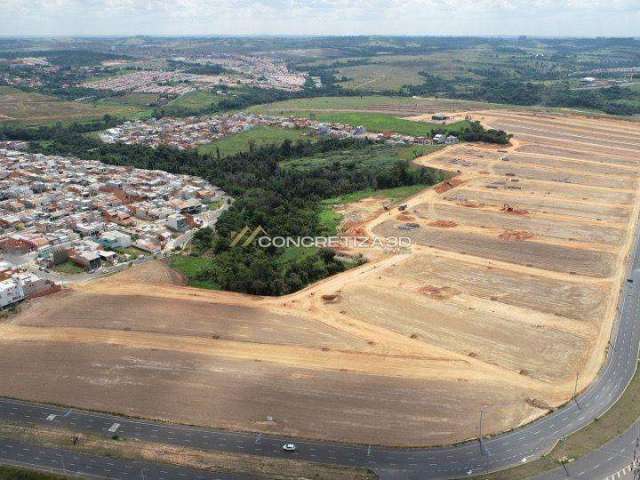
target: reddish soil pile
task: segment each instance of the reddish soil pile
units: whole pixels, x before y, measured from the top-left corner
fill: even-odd
[[[435,187],[435,191],[439,194],[445,193],[446,192],[452,189],[465,183],[464,181],[458,178],[453,178],[450,180],[448,180],[441,183]]]
[[[402,213],[397,216],[396,219],[400,221],[414,221],[415,219],[415,217]]]
[[[429,285],[425,285],[425,286],[418,289],[419,293],[430,297],[436,299],[441,300],[445,300],[450,298],[458,294],[458,291],[450,287],[437,287]]]
[[[507,230],[499,235],[499,238],[503,240],[512,240],[521,241],[530,239],[534,237],[534,234],[528,231],[522,230]]]
[[[452,221],[442,220],[437,220],[439,221],[434,221],[429,223],[429,226],[443,228],[453,228],[458,226],[457,222]]]
[[[530,213],[526,210],[522,209],[518,209],[510,205],[506,204],[502,207],[501,211],[505,213],[516,215],[525,216],[529,214]]]
[[[329,294],[325,295],[322,295],[321,298],[325,303],[336,303],[340,300],[340,296],[337,294]]]

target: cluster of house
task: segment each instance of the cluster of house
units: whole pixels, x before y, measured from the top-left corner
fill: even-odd
[[[187,58],[181,57],[174,60],[201,65],[220,64],[228,70],[219,74],[208,74],[190,73],[182,71],[166,71],[159,69],[142,70],[97,80],[92,80],[82,83],[81,86],[100,90],[108,90],[116,92],[128,92],[149,93],[173,96],[179,96],[201,88],[209,89],[222,86],[230,87],[247,86],[266,89],[276,89],[290,91],[301,91],[304,86],[308,76],[304,73],[290,72],[286,64],[264,57],[236,56],[226,56],[221,58],[205,57]]]
[[[270,57],[226,54],[228,55],[203,56],[175,58],[179,60],[202,65],[219,65],[228,70],[239,74],[245,84],[259,88],[284,90],[289,91],[298,91],[302,90],[309,74],[302,72],[294,72],[290,71],[285,61]]]
[[[117,127],[109,129],[99,135],[103,142],[110,143],[141,144],[155,147],[161,144],[173,146],[182,149],[190,148],[200,145],[210,143],[218,139],[246,131],[258,126],[277,126],[285,128],[304,128],[305,122],[295,122],[284,118],[241,113],[202,117],[172,118],[168,117],[143,121],[128,121]]]
[[[312,119],[240,113],[201,117],[173,118],[167,117],[145,121],[128,121],[117,127],[111,128],[100,134],[102,141],[109,143],[141,144],[153,147],[167,145],[182,149],[191,148],[210,143],[221,138],[250,130],[258,126],[268,126],[289,129],[305,129],[310,135],[327,136],[338,138],[367,138],[374,141],[382,141],[394,144],[453,144],[459,142],[458,138],[452,135],[437,134],[433,137],[403,135],[392,132],[370,133],[362,126],[354,126],[347,124],[322,122]]]
[[[167,172],[106,165],[100,162],[57,156],[50,156],[6,149],[0,143],[0,260],[21,259],[20,265],[25,264],[24,259],[44,267],[51,267],[61,263],[72,262],[90,271],[100,267],[104,262],[115,263],[144,253],[157,254],[184,244],[181,239],[189,236],[193,230],[214,221],[210,209],[220,207],[228,200],[223,191],[198,177],[171,174]]]
[[[108,90],[116,92],[127,92],[154,93],[172,95],[181,95],[196,90],[186,82],[194,81],[198,76],[179,72],[152,70],[143,70],[98,80],[94,80],[83,83],[81,86],[98,90]]]

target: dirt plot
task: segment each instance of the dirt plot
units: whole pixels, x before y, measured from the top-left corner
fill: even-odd
[[[564,134],[568,134],[575,135],[579,138],[593,138],[597,141],[606,140],[614,140],[622,142],[635,142],[640,141],[637,126],[633,127],[633,124],[625,128],[625,122],[615,122],[616,125],[606,126],[607,121],[588,121],[586,123],[574,117],[570,118],[557,117],[557,118],[546,117],[543,119],[544,123],[540,123],[541,117],[521,116],[510,114],[503,115],[498,111],[492,111],[487,113],[489,117],[488,122],[492,124],[495,118],[499,121],[507,121],[511,128],[525,127],[537,131],[542,131],[548,134],[550,130],[555,128]],[[588,126],[587,130],[584,126]]]
[[[436,344],[450,351],[469,356],[517,373],[524,370],[529,371],[534,378],[546,381],[555,381],[570,374],[569,365],[583,362],[588,340],[572,332],[540,327],[520,320],[513,312],[507,313],[493,308],[492,302],[482,303],[460,295],[444,301],[435,300],[414,289],[390,289],[388,281],[372,282],[365,286],[349,286],[343,290],[340,304],[332,307],[344,311],[347,315],[398,332],[419,342],[423,341],[429,344]]]
[[[525,390],[515,392],[497,378],[494,382],[460,382],[468,394],[465,404],[459,402],[457,393],[451,390],[449,381],[430,381],[372,376],[336,371],[312,371],[294,366],[287,368],[265,362],[212,358],[178,352],[171,353],[100,345],[30,343],[3,346],[0,367],[3,371],[20,372],[3,381],[2,390],[11,396],[125,413],[130,415],[226,428],[358,442],[365,438],[373,443],[399,445],[447,443],[461,437],[472,437],[477,429],[477,419],[467,414],[470,408],[477,412],[487,403],[504,405],[501,417],[495,419],[503,429],[526,420],[536,411],[524,402],[533,392]],[[45,370],[41,365],[56,365]]]
[[[594,175],[586,173],[581,174],[574,171],[560,171],[556,169],[546,169],[534,166],[511,165],[506,163],[494,166],[494,170],[496,174],[509,175],[514,175],[518,178],[541,180],[560,183],[585,185],[606,188],[629,190],[634,189],[634,181],[632,178],[616,176]]]
[[[565,240],[573,240],[590,243],[592,242],[619,245],[623,242],[626,233],[623,228],[617,228],[605,225],[594,225],[583,222],[565,221],[560,222],[556,219],[548,217],[541,217],[508,215],[503,212],[483,209],[472,209],[444,203],[438,203],[429,208],[423,205],[414,208],[419,217],[438,220],[448,219],[461,224],[478,227],[518,230],[527,230],[533,232],[538,237],[547,237]],[[514,204],[522,207],[515,202]]]
[[[608,136],[599,138],[595,138],[586,131],[582,136],[569,131],[557,129],[553,134],[553,142],[561,141],[574,142],[582,147],[590,145],[594,145],[596,151],[600,151],[605,148],[609,147],[616,151],[632,153],[635,149],[640,148],[640,141],[634,141],[624,137],[620,140],[610,140]],[[495,128],[508,130],[524,140],[533,140],[543,138],[546,143],[549,134],[549,127],[539,126],[535,128],[519,125],[513,122],[505,123],[499,122],[495,124]]]
[[[385,278],[390,277],[401,282],[428,282],[440,288],[447,286],[464,294],[492,301],[554,315],[557,319],[569,318],[581,321],[598,322],[604,313],[609,284],[585,284],[581,282],[566,282],[502,268],[461,261],[435,255],[420,254],[398,266],[385,269]]]
[[[541,154],[549,156],[564,158],[569,158],[581,160],[589,160],[593,162],[600,162],[615,165],[622,165],[632,167],[637,166],[640,162],[637,157],[631,156],[624,157],[609,153],[596,153],[588,149],[584,150],[537,144],[523,144],[517,151],[523,153]]]
[[[164,265],[152,263],[35,301],[0,325],[0,368],[13,373],[0,387],[2,395],[233,429],[373,444],[432,445],[464,440],[477,434],[477,416],[468,413],[485,411],[484,431],[489,435],[520,425],[571,399],[578,370],[581,390],[595,378],[605,356],[631,241],[640,209],[637,167],[640,163],[640,124],[576,116],[554,117],[504,110],[469,112],[470,103],[454,104],[431,99],[399,102],[382,98],[366,101],[358,98],[322,100],[330,110],[338,101],[368,109],[416,114],[432,111],[456,111],[499,124],[517,135],[509,146],[456,145],[415,161],[460,173],[453,180],[405,199],[408,208],[377,214],[377,203],[358,213],[352,206],[359,233],[373,237],[410,237],[415,245],[401,252],[368,249],[369,263],[326,279],[298,293],[278,299],[191,289]]]
[[[613,156],[632,159],[637,158],[637,151],[638,147],[627,146],[623,147],[611,141],[607,144],[603,144],[594,139],[585,138],[580,140],[569,136],[559,136],[553,135],[553,137],[545,136],[541,132],[531,133],[522,131],[513,133],[517,136],[517,138],[525,142],[534,143],[542,143],[554,147],[565,147],[569,145],[573,147],[577,147],[581,150],[591,151],[597,154],[609,154]],[[510,130],[506,123],[501,126]]]
[[[605,204],[626,205],[631,204],[634,198],[634,193],[629,191],[623,191],[610,188],[592,187],[588,185],[570,184],[562,184],[562,182],[550,182],[544,181],[544,176],[540,175],[540,180],[526,179],[521,179],[515,184],[507,177],[499,179],[485,179],[476,182],[472,185],[479,185],[486,189],[496,190],[510,190],[517,194],[523,193],[535,195],[546,195],[556,197],[561,201],[564,199],[582,201],[588,201]],[[494,186],[497,188],[490,188]]]
[[[580,171],[592,174],[608,175],[615,176],[623,176],[637,179],[638,173],[635,165],[622,167],[603,162],[592,162],[592,161],[561,159],[553,156],[522,153],[513,153],[507,156],[509,164],[535,165],[548,168],[551,167],[565,170]]]
[[[212,338],[260,343],[305,345],[344,349],[366,347],[366,342],[319,323],[291,315],[283,315],[244,305],[213,304],[204,301],[180,300],[139,295],[107,295],[103,293],[63,292],[52,298],[35,302],[17,319],[16,324],[27,326],[76,327],[91,329],[102,329],[135,331]]]
[[[483,191],[462,188],[456,190],[447,196],[446,200],[463,205],[482,205],[497,208],[501,208],[505,203],[510,202],[533,213],[546,213],[571,217],[592,222],[597,219],[620,225],[624,225],[628,220],[631,211],[629,206],[602,204],[579,200],[570,200],[549,195],[541,195],[534,192],[523,192],[519,196],[511,191],[489,190]]]
[[[615,256],[609,253],[591,250],[575,249],[556,245],[540,243],[535,241],[512,242],[492,236],[463,232],[453,229],[444,230],[425,226],[415,230],[405,231],[398,229],[400,222],[388,221],[378,226],[374,231],[377,235],[385,237],[402,235],[410,238],[419,245],[430,246],[439,249],[554,271],[559,272],[598,277],[607,277],[612,274],[615,262]]]

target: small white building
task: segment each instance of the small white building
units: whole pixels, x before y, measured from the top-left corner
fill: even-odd
[[[127,248],[131,246],[133,242],[131,236],[117,231],[109,231],[101,234],[99,241],[104,247],[114,250]]]
[[[459,141],[458,137],[451,135],[447,136],[444,143],[448,145],[457,144],[459,143]]]
[[[172,214],[167,219],[167,226],[171,229],[175,231],[179,231],[179,232],[187,230],[187,224],[186,217],[180,214]]]
[[[433,138],[434,143],[440,144],[444,144],[446,140],[446,136],[443,134],[436,134]]]
[[[5,307],[16,303],[24,299],[25,297],[22,287],[18,281],[12,278],[5,280],[0,282],[0,309]]]

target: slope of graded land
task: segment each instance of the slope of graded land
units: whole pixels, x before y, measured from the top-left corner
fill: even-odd
[[[13,373],[0,386],[2,395],[210,426],[361,443],[400,445],[439,445],[475,437],[481,409],[485,415],[484,431],[488,434],[508,430],[540,416],[571,399],[577,371],[582,389],[594,379],[606,354],[620,288],[640,206],[638,191],[640,123],[565,115],[465,108],[464,114],[516,134],[510,147],[462,144],[416,159],[417,163],[458,172],[458,177],[408,198],[405,211],[373,208],[346,228],[377,237],[408,236],[415,242],[408,251],[362,250],[372,261],[283,298],[266,298],[189,288],[162,262],[149,263],[98,281],[74,286],[55,295],[33,301],[0,325],[0,370]],[[457,103],[429,101],[419,109],[445,110]],[[386,99],[376,99],[365,106],[377,110]],[[411,104],[399,102],[392,108],[412,108]]]

